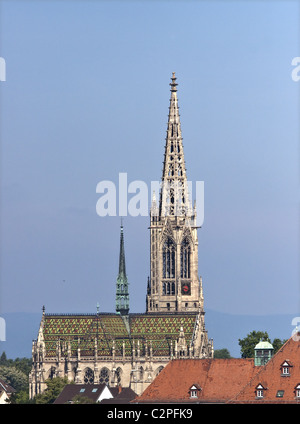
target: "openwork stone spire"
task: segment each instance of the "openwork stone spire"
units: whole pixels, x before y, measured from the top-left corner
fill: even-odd
[[[148,313],[172,313],[176,312],[183,313],[195,312],[202,313],[203,309],[203,299],[198,272],[198,241],[195,210],[190,203],[183,148],[178,102],[176,77],[173,71],[170,85],[171,91],[164,159],[160,197],[158,206],[154,195],[153,195],[150,213],[150,276],[147,286],[146,309]]]
[[[185,163],[183,149],[181,129],[177,92],[177,86],[175,72],[173,72],[170,85],[171,92],[168,121],[164,160],[162,179],[162,187],[160,195],[159,216],[189,216],[191,209],[189,199]]]
[[[123,224],[121,224],[120,243],[119,267],[119,273],[117,278],[116,289],[116,311],[126,316],[129,312],[129,290],[128,288],[129,284],[127,279],[126,270],[125,258],[124,239]]]

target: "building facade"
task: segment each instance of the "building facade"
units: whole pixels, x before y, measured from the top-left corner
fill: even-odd
[[[47,314],[44,307],[37,339],[33,341],[32,350],[33,367],[30,376],[29,389],[31,398],[45,390],[46,380],[57,376],[66,377],[78,384],[98,384],[105,383],[111,387],[131,387],[135,393],[141,394],[172,358],[213,358],[213,344],[205,331],[202,279],[198,275],[198,244],[195,206],[191,206],[188,190],[179,114],[176,78],[174,72],[171,81],[171,93],[161,190],[158,205],[154,196],[150,213],[150,238],[151,242],[150,263],[150,277],[148,281],[146,299],[146,313],[136,314],[129,313],[129,285],[126,273],[123,225],[121,226],[119,271],[116,284],[116,313],[80,314]]]

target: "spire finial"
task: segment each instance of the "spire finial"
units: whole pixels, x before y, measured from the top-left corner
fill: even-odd
[[[172,79],[171,77],[172,83],[170,83],[171,88],[171,92],[175,92],[177,91],[177,87],[178,83],[177,85],[176,80],[175,72],[172,73]]]

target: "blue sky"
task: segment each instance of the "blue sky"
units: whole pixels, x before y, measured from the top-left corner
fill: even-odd
[[[99,217],[96,213],[98,181],[109,180],[117,184],[119,172],[128,172],[128,181],[141,180],[148,183],[161,177],[170,93],[169,85],[172,72],[176,71],[183,138],[188,180],[205,182],[205,216],[203,228],[199,230],[199,273],[203,279],[205,308],[235,314],[299,314],[299,83],[292,80],[292,58],[300,56],[299,35],[299,1],[293,1],[69,1],[2,1],[0,56],[6,60],[6,81],[0,83],[1,105],[1,290],[0,312],[38,312],[44,304],[47,312],[95,312],[98,301],[101,311],[113,312],[115,307],[115,284],[118,268],[120,217]],[[149,274],[149,218],[128,216],[124,220],[126,263],[130,287],[130,312],[144,312],[147,278]]]

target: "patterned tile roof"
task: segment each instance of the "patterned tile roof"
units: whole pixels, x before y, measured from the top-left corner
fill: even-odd
[[[132,355],[133,344],[137,350],[138,345],[142,356],[145,352],[147,342],[148,348],[152,347],[152,352],[154,356],[165,356],[170,354],[171,340],[174,342],[178,337],[181,325],[182,325],[188,345],[192,338],[197,313],[183,314],[129,314],[128,322],[128,326],[126,326],[125,318],[118,314],[100,313],[101,314],[81,315],[76,315],[44,314],[43,334],[46,348],[46,357],[56,357],[58,339],[61,347],[62,354],[66,357],[68,349],[68,344],[70,341],[71,353],[72,356],[77,354],[78,344],[80,342],[80,352],[81,356],[89,356],[94,354],[95,346],[95,339],[97,339],[97,344],[98,356],[112,356],[113,342],[115,340],[115,355],[122,355],[124,345],[125,351],[125,356]],[[130,333],[126,329],[130,329]]]
[[[144,339],[151,343],[154,356],[168,356],[170,353],[171,341],[174,343],[178,338],[181,326],[182,324],[183,328],[187,344],[191,341],[194,329],[195,321],[197,314],[186,314],[182,315],[180,314],[176,315],[174,314],[170,315],[166,314],[165,315],[159,314],[143,314],[139,315],[133,315],[130,319],[131,336],[134,338],[141,338],[144,347]]]

